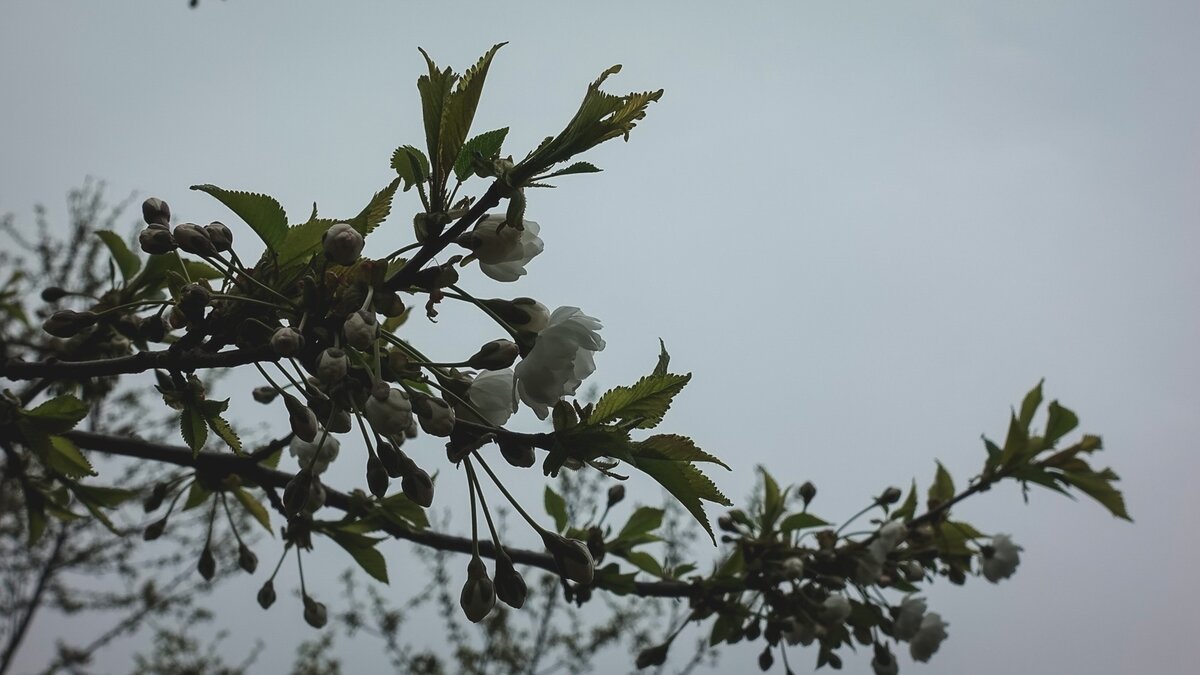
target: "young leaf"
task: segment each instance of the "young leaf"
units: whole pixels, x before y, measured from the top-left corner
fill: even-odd
[[[648,534],[661,527],[665,511],[659,508],[645,507],[639,507],[630,517],[617,536],[618,540],[636,539],[642,535]]]
[[[43,434],[52,434],[65,432],[71,429],[88,414],[89,409],[87,405],[72,395],[62,395],[46,401],[33,409],[22,412],[27,426]]]
[[[317,218],[315,208],[312,216],[304,223],[287,228],[281,242],[274,250],[277,256],[277,274],[281,287],[290,282],[293,272],[302,267],[319,251],[324,233],[338,221],[326,218]]]
[[[653,457],[640,457],[635,449],[632,455],[632,464],[655,480],[676,498],[703,527],[715,544],[715,536],[702,507],[701,500],[728,506],[732,504],[703,473],[690,463],[683,461],[666,460]]]
[[[442,112],[442,117],[439,127],[438,155],[434,163],[435,171],[434,177],[442,186],[454,166],[470,130],[480,98],[485,79],[494,55],[506,42],[495,45],[484,54],[475,65],[468,69],[457,82],[457,86],[447,97]]]
[[[476,153],[485,161],[495,158],[499,153],[509,128],[506,127],[478,134],[463,145],[454,164],[454,171],[457,181],[465,181],[472,173],[474,160]]]
[[[917,489],[915,480],[913,480],[910,490],[904,501],[892,514],[896,519],[907,520],[911,518],[915,515],[915,511],[917,504]]]
[[[955,487],[951,475],[940,462],[937,462],[937,470],[933,484],[929,487],[928,498],[929,502],[939,504],[946,502],[953,498],[955,494]]]
[[[362,569],[374,578],[384,583],[389,583],[384,556],[374,547],[383,539],[337,530],[327,530],[323,532],[336,542],[350,554]]]
[[[140,269],[142,264],[140,259],[130,250],[123,239],[114,232],[107,230],[100,230],[95,233],[108,248],[112,258],[116,263],[122,274],[122,278],[127,282],[134,278]]]
[[[680,461],[716,463],[726,469],[732,469],[720,459],[698,448],[690,438],[674,434],[657,434],[635,443],[639,455],[646,458],[664,459]]]
[[[205,416],[205,420],[209,428],[231,448],[235,454],[239,455],[243,454],[242,445],[240,438],[227,421],[219,415]]]
[[[783,533],[804,529],[829,525],[828,522],[810,514],[801,512],[803,513],[794,513],[789,515],[783,519],[779,526],[779,531]]]
[[[541,176],[537,176],[534,180],[540,181],[561,176],[585,173],[593,173],[600,172],[603,170],[590,163],[586,162],[576,162],[564,168]]]
[[[1108,468],[1099,472],[1089,471],[1080,471],[1066,472],[1062,474],[1062,479],[1090,496],[1108,509],[1114,516],[1132,522],[1132,518],[1128,514],[1122,493],[1112,486],[1112,482],[1118,480],[1118,476]]]
[[[190,189],[204,192],[213,196],[235,213],[239,217],[263,240],[269,250],[276,251],[287,231],[287,219],[283,208],[274,198],[261,194],[239,191],[231,191],[209,184],[193,185]]]
[[[1020,411],[1019,420],[1024,429],[1028,431],[1032,420],[1043,399],[1042,389],[1044,380],[1041,380],[1036,387],[1029,391],[1023,400]]]
[[[430,172],[429,162],[425,155],[418,149],[410,145],[398,147],[394,152],[391,161],[391,166],[403,182],[403,191],[407,191],[417,184],[422,184],[429,178]]]
[[[1074,412],[1060,405],[1056,401],[1052,401],[1048,407],[1049,414],[1045,434],[1045,440],[1048,447],[1052,447],[1058,440],[1078,426],[1079,420]]]
[[[240,503],[267,531],[273,535],[273,530],[271,526],[269,514],[265,507],[244,489],[239,487],[234,490],[234,495]]]
[[[183,511],[187,511],[199,506],[208,500],[212,493],[198,481],[193,481],[190,486],[188,494],[185,499]]]
[[[188,406],[181,411],[180,422],[180,429],[182,438],[186,445],[193,450],[193,454],[198,454],[202,450],[207,439],[207,423],[200,410],[192,406]]]
[[[546,511],[554,520],[557,532],[561,532],[565,531],[568,521],[567,509],[565,499],[550,487],[546,485],[544,493],[544,506]]]
[[[662,420],[669,408],[673,397],[681,391],[691,378],[691,373],[684,375],[670,374],[645,376],[632,386],[618,386],[605,393],[597,403],[589,419],[589,424],[601,424],[618,419],[632,424],[633,428],[653,428]]]
[[[61,436],[42,436],[35,443],[31,437],[30,444],[43,460],[49,468],[60,473],[69,478],[77,478],[97,475],[90,463],[70,440]],[[45,443],[39,442],[45,438]]]
[[[75,483],[71,485],[71,489],[81,500],[90,502],[100,507],[111,509],[116,508],[125,502],[137,496],[135,491],[117,488],[79,484]]]
[[[614,554],[622,557],[635,566],[644,571],[657,577],[662,578],[664,575],[661,565],[654,557],[647,553],[642,551],[630,551]]]
[[[389,215],[393,197],[400,184],[401,178],[396,178],[375,194],[365,208],[353,219],[346,221],[357,231],[365,237],[379,225]]]
[[[652,373],[653,376],[659,376],[666,375],[670,360],[670,356],[665,347],[665,343],[662,338],[659,338],[660,344],[660,353],[655,368]]]

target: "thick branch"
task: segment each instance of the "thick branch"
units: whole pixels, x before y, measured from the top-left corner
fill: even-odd
[[[9,359],[0,366],[0,377],[15,380],[24,380],[36,378],[70,378],[74,379],[146,372],[153,369],[193,371],[198,369],[232,367],[256,362],[277,360],[278,356],[267,346],[248,349],[238,349],[213,353],[196,350],[184,351],[165,350],[152,352],[141,352],[130,356],[75,362],[53,359],[31,362]]]
[[[293,476],[287,473],[267,468],[247,458],[227,454],[205,453],[194,455],[190,449],[150,442],[134,438],[120,437],[81,431],[71,431],[64,435],[80,447],[110,454],[144,459],[194,468],[221,477],[228,475],[236,475],[264,488],[283,489]],[[401,527],[385,521],[382,530],[395,538],[409,541],[432,548],[463,553],[471,553],[474,545],[471,539],[432,531]],[[704,592],[700,585],[682,581],[635,582],[635,594],[646,597],[690,597]],[[505,548],[514,562],[556,572],[553,559],[549,554],[529,550]],[[347,512],[355,508],[351,495],[326,487],[326,506]],[[480,540],[479,545],[480,554],[495,558],[495,551],[491,540]]]

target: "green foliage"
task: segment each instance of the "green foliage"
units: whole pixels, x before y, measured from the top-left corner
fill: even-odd
[[[477,135],[464,144],[454,164],[454,171],[456,179],[461,182],[467,180],[476,166],[487,164],[499,156],[503,142],[510,128],[504,127]]]
[[[556,531],[560,533],[566,531],[568,520],[567,508],[565,499],[551,488],[548,484],[544,491],[544,507],[547,513],[554,520]]]
[[[652,374],[644,377],[631,387],[621,386],[607,391],[597,403],[588,420],[589,424],[605,424],[618,419],[625,428],[637,428],[648,429],[656,427],[662,420],[669,408],[672,400],[691,379],[691,374],[679,375],[665,373],[660,375]]]
[[[191,186],[192,190],[202,191],[214,197],[237,215],[258,235],[270,250],[277,250],[287,231],[287,217],[281,205],[273,198],[262,194],[239,191],[231,191],[209,184]]]
[[[415,185],[423,184],[430,177],[430,168],[429,161],[423,152],[409,144],[396,149],[392,155],[391,166],[398,174],[403,183],[403,189],[405,193]]]
[[[113,231],[101,230],[95,233],[106,246],[122,274],[122,278],[127,282],[136,276],[141,267],[141,260],[128,247],[123,239]]]
[[[376,546],[383,538],[371,537],[341,528],[326,526],[320,531],[348,552],[359,566],[368,574],[375,579],[384,583],[388,583],[388,576],[386,562],[382,554],[377,550]]]

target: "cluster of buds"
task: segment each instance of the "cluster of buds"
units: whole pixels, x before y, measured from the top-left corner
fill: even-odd
[[[219,252],[232,250],[233,235],[230,229],[222,223],[215,221],[205,226],[188,223],[179,224],[172,232],[170,224],[171,211],[168,204],[159,198],[149,198],[143,202],[142,211],[147,227],[139,233],[139,244],[142,250],[151,255],[161,255],[178,249],[206,258],[215,256]]]

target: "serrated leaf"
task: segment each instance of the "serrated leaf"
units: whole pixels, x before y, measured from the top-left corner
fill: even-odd
[[[937,462],[937,469],[933,483],[929,489],[928,498],[931,503],[943,503],[953,498],[955,494],[955,487],[951,475],[940,462]]]
[[[913,480],[907,496],[902,504],[893,513],[894,517],[898,519],[905,520],[911,519],[915,515],[915,511],[917,504],[917,489],[915,480]]]
[[[135,491],[118,488],[78,484],[73,484],[70,489],[82,500],[89,501],[100,507],[111,509],[116,508],[125,502],[137,496]]]
[[[239,455],[243,454],[242,441],[227,421],[219,415],[210,415],[205,417],[206,422],[209,428],[231,448],[235,454]]]
[[[199,481],[192,481],[182,510],[187,511],[197,507],[207,501],[212,494],[208,489],[201,485]]]
[[[95,233],[102,241],[108,249],[113,260],[122,273],[122,278],[127,282],[134,278],[140,269],[142,264],[138,256],[131,251],[124,240],[117,233],[107,230],[100,230]]]
[[[603,170],[590,163],[586,162],[576,162],[564,168],[544,175],[539,176],[534,180],[545,180],[556,177],[576,174],[601,172]]]
[[[386,519],[396,524],[408,527],[414,527],[418,529],[426,529],[430,524],[423,508],[410,500],[401,492],[383,499],[380,503],[381,511]]]
[[[186,276],[193,282],[201,280],[212,280],[224,278],[224,274],[215,268],[203,262],[187,259],[179,258],[182,268],[186,270]]]
[[[397,178],[373,195],[367,206],[356,216],[347,222],[357,231],[365,237],[371,233],[390,213],[393,197],[400,184],[401,179]]]
[[[207,423],[204,416],[200,410],[189,405],[181,411],[180,422],[180,428],[181,436],[186,445],[197,455],[202,450],[207,439]]]
[[[615,554],[625,559],[638,568],[656,577],[661,578],[664,576],[661,564],[651,555],[643,551],[630,551]]]
[[[1133,522],[1127,511],[1122,493],[1113,486],[1112,482],[1118,480],[1118,476],[1109,469],[1098,472],[1071,472],[1062,474],[1062,479],[1091,497],[1105,507],[1116,517]]]
[[[675,434],[656,434],[645,439],[634,443],[637,449],[637,454],[642,457],[654,459],[665,459],[679,461],[702,462],[715,463],[728,470],[732,469],[720,459],[700,449],[690,438]]]
[[[289,281],[293,272],[307,263],[320,249],[323,236],[327,230],[339,221],[326,218],[316,218],[315,209],[313,215],[304,223],[288,228],[280,244],[275,250],[277,257],[277,273],[283,286]]]
[[[49,468],[70,478],[77,478],[97,475],[89,461],[83,455],[73,442],[63,436],[49,436],[44,452],[43,459]]]
[[[1010,418],[1010,424],[1003,449],[1001,454],[1000,463],[1006,466],[1014,461],[1025,457],[1029,447],[1029,435],[1014,413]]]
[[[1044,380],[1041,380],[1036,387],[1029,391],[1023,400],[1020,410],[1019,421],[1024,428],[1028,430],[1035,414],[1043,399],[1042,391]]]
[[[715,536],[704,512],[701,501],[704,500],[727,506],[732,504],[701,471],[688,462],[639,457],[635,451],[631,464],[651,477],[675,497],[704,528],[715,545]]]
[[[617,563],[611,563],[601,568],[596,569],[592,585],[617,595],[627,595],[636,592],[635,578],[637,573],[622,573]]]
[[[619,419],[627,423],[631,423],[633,428],[653,428],[662,420],[669,408],[674,396],[678,394],[691,379],[691,373],[685,375],[669,374],[645,376],[632,386],[618,386],[605,393],[597,403],[589,419],[589,424],[602,424]]]
[[[475,152],[485,160],[491,160],[499,154],[504,140],[509,130],[508,126],[477,135],[466,142],[462,147],[454,164],[454,171],[457,181],[464,181],[472,174]]]
[[[464,72],[453,91],[447,95],[439,128],[438,156],[435,165],[435,178],[443,182],[454,166],[469,133],[491,62],[495,54],[505,43],[500,43],[493,46],[471,67]],[[434,154],[431,148],[431,160]]]
[[[68,431],[75,427],[89,412],[89,406],[73,395],[62,395],[49,400],[30,410],[21,411],[27,425],[41,433],[50,434],[60,433]]]
[[[391,166],[403,182],[403,191],[407,192],[415,185],[424,183],[430,175],[430,167],[428,159],[419,149],[409,145],[398,147],[394,152],[391,161]]]
[[[648,534],[661,527],[665,511],[659,508],[647,507],[640,507],[633,512],[617,536],[617,540],[626,540],[635,538],[641,535]]]
[[[779,531],[785,533],[808,528],[826,526],[830,524],[826,521],[811,514],[802,512],[788,515],[781,522],[779,526]]]
[[[669,366],[670,356],[665,347],[665,343],[662,338],[659,338],[660,346],[660,354],[654,370],[652,371],[652,375],[657,376],[666,375]]]
[[[556,531],[562,533],[566,528],[568,521],[567,509],[565,499],[550,487],[546,486],[544,492],[544,507],[548,515],[552,517],[555,523]]]
[[[273,531],[267,509],[246,490],[239,487],[233,491],[236,498],[246,511],[252,515],[273,537]]]
[[[284,210],[277,200],[267,195],[242,191],[231,191],[209,184],[191,186],[191,189],[201,191],[211,195],[231,210],[249,226],[263,241],[269,250],[275,251],[282,242],[287,232],[287,218]]]
[[[1047,447],[1052,447],[1058,440],[1078,426],[1079,420],[1074,412],[1062,406],[1056,401],[1052,401],[1048,407],[1048,418],[1045,433],[1045,439]]]
[[[374,546],[382,539],[342,531],[333,530],[324,532],[349,553],[360,567],[372,577],[384,583],[389,583],[385,558]]]

